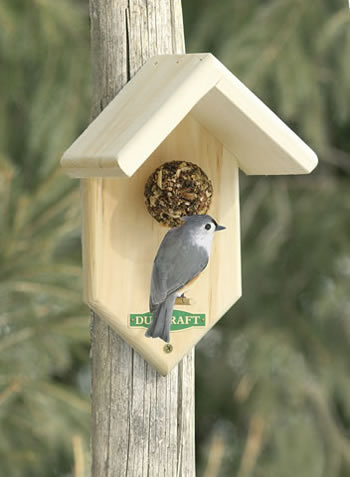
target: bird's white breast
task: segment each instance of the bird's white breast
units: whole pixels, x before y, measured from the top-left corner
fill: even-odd
[[[205,233],[207,234],[200,233],[197,233],[192,235],[191,240],[191,244],[194,246],[204,248],[208,254],[209,256],[210,254],[211,247],[213,236],[212,234]]]

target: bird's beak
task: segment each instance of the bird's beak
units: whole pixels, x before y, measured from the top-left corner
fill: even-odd
[[[216,227],[215,231],[219,231],[227,229],[225,228],[227,227],[220,225],[216,225]]]

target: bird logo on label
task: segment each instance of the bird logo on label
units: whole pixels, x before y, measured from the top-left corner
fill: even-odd
[[[168,231],[161,243],[154,261],[152,273],[149,305],[152,316],[152,321],[145,334],[147,337],[160,338],[166,342],[170,342],[170,329],[174,304],[177,297],[182,296],[189,287],[200,275],[207,265],[209,260],[212,242],[215,232],[226,229],[220,225],[209,215],[193,215],[183,217],[183,224]]]

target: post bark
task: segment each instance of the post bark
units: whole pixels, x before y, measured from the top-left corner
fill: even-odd
[[[193,350],[166,378],[160,376],[103,321],[92,312],[91,335],[92,381],[92,477],[136,477],[140,476],[165,477],[195,477],[194,431],[194,354]],[[93,94],[92,117],[96,116],[107,105],[148,58],[156,54],[184,53],[184,42],[181,0],[90,0],[91,36],[93,80]]]

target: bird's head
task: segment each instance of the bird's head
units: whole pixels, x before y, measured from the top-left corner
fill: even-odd
[[[225,229],[226,227],[218,224],[211,216],[207,215],[193,215],[191,216],[186,216],[182,217],[184,222],[183,226],[185,226],[196,234],[199,234],[203,236],[212,237],[215,232],[220,231]]]

